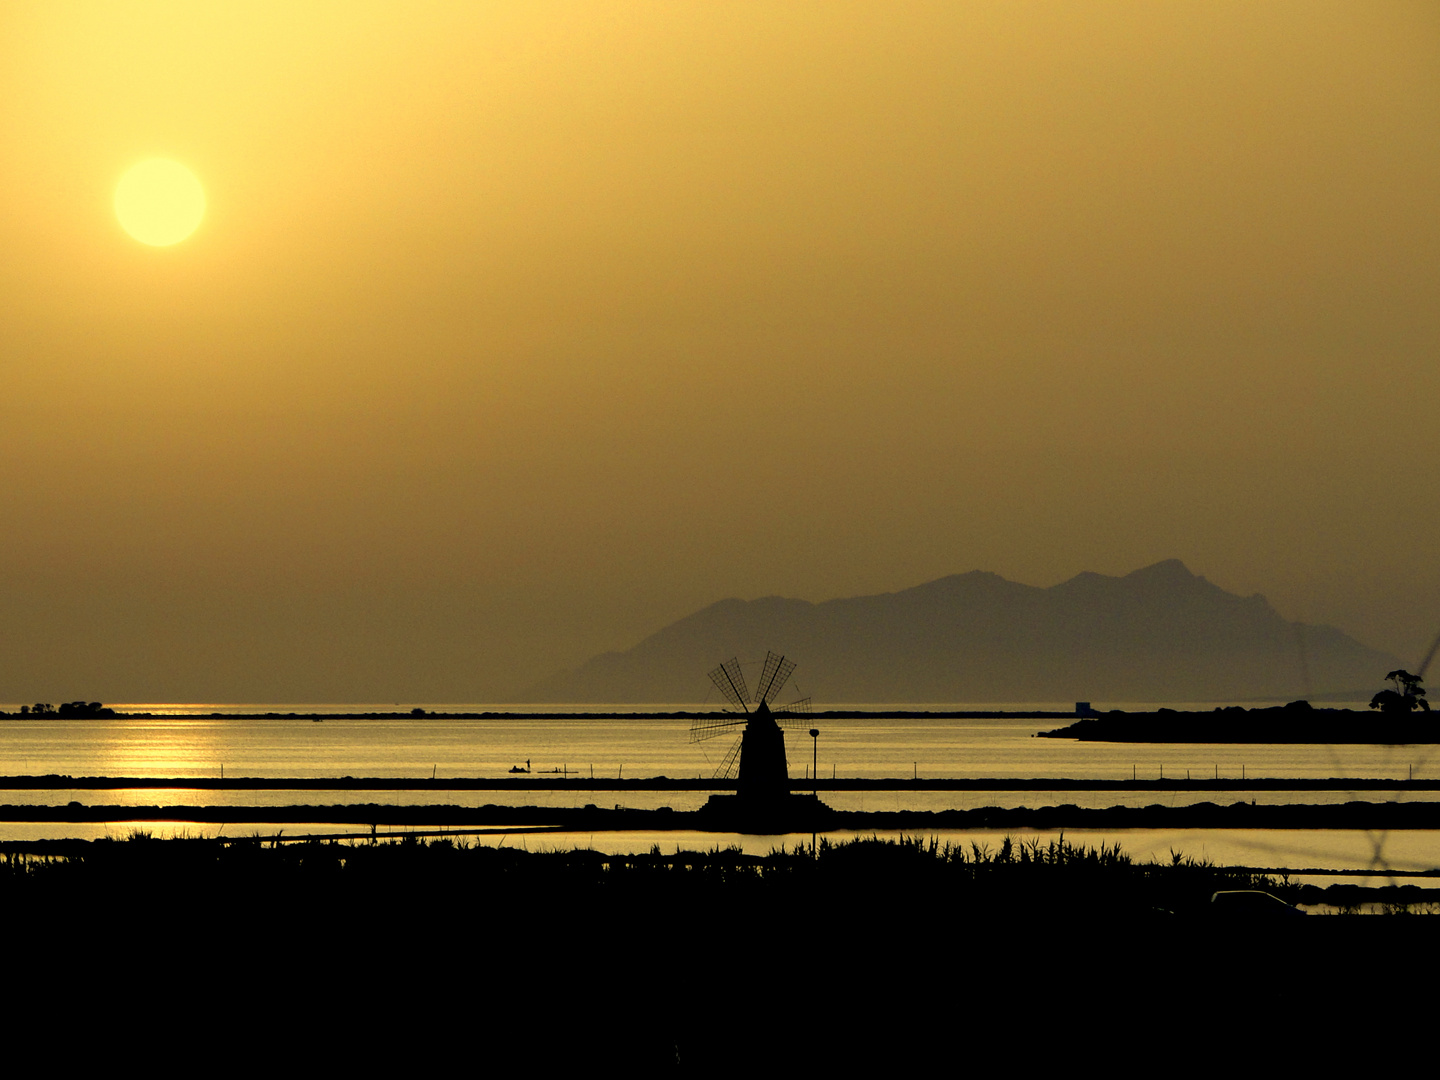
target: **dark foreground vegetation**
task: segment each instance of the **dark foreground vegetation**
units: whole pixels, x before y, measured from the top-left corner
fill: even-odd
[[[746,912],[807,911],[814,920],[836,915],[843,923],[885,913],[914,918],[1040,919],[1056,912],[1087,920],[1215,918],[1210,899],[1217,890],[1262,889],[1293,904],[1385,903],[1396,912],[1431,895],[1413,886],[1370,889],[1334,885],[1325,890],[1173,853],[1170,862],[1136,862],[1117,845],[1090,847],[1060,839],[961,845],[922,838],[866,838],[774,849],[766,856],[748,855],[736,848],[612,855],[589,850],[525,850],[443,837],[283,842],[279,839],[158,838],[138,831],[125,840],[57,840],[0,843],[0,902],[9,913],[44,917],[81,897],[108,896],[111,907],[184,894],[215,918],[248,918],[277,899],[317,912],[400,911],[418,900],[427,908],[443,908],[457,897],[512,922],[542,925],[569,920],[579,911],[612,920],[637,911],[701,913],[744,923]]]
[[[106,895],[130,903],[148,893],[188,896],[219,917],[239,917],[273,897],[313,910],[398,910],[422,895],[429,907],[459,896],[504,912],[506,918],[541,923],[568,918],[577,910],[617,915],[640,908],[710,914],[742,919],[745,911],[807,910],[817,917],[843,900],[848,912],[892,911],[932,917],[1034,915],[1060,907],[1073,914],[1145,917],[1170,913],[1203,916],[1214,890],[1259,887],[1285,892],[1284,885],[1179,856],[1165,865],[1137,863],[1115,846],[1086,847],[1060,841],[961,846],[917,839],[866,839],[774,850],[767,856],[748,855],[735,848],[617,856],[586,850],[529,851],[443,838],[282,843],[274,840],[159,839],[138,832],[126,840],[59,840],[0,845],[0,902],[51,909],[79,896]]]
[[[435,909],[461,897],[512,923],[566,922],[579,911],[613,920],[642,909],[745,921],[745,912],[808,911],[811,918],[852,921],[856,912],[926,918],[1035,919],[1056,913],[1087,920],[1217,918],[1209,899],[1218,890],[1261,889],[1292,904],[1325,905],[1344,910],[1377,903],[1392,913],[1407,913],[1440,893],[1411,885],[1370,888],[1334,884],[1327,889],[1173,853],[1170,862],[1136,862],[1117,845],[1084,846],[1060,839],[961,845],[924,838],[829,840],[749,856],[736,848],[612,855],[589,850],[531,850],[445,838],[392,838],[283,842],[279,839],[157,838],[140,831],[125,839],[29,841],[0,844],[0,903],[8,913],[45,918],[81,897],[107,895],[112,906],[185,894],[216,918],[248,918],[277,899],[315,911],[401,911],[414,901]]]
[[[1033,1065],[1071,1066],[1089,1054],[1163,1053],[1174,1027],[1241,1040],[1255,1014],[1235,992],[1270,994],[1340,976],[1346,959],[1370,959],[1327,927],[1412,924],[1413,920],[1218,919],[1207,901],[1214,890],[1261,887],[1293,902],[1307,896],[1289,883],[1178,856],[1163,865],[1137,863],[1118,848],[1002,841],[992,848],[950,847],[927,840],[862,840],[748,856],[732,849],[613,857],[586,850],[528,852],[445,840],[346,843],[134,837],[123,841],[58,841],[0,845],[0,914],[7,933],[6,1015],[12,1032],[78,1066],[130,1059],[222,1062],[227,1071],[275,1068],[411,1072],[420,1067],[586,1071],[731,1073],[743,1063],[882,1075],[952,1067],[971,1043],[1011,1047]],[[1286,1060],[1305,1064],[1305,1046],[1292,1044]],[[1041,1028],[1068,1037],[1031,1039]]]

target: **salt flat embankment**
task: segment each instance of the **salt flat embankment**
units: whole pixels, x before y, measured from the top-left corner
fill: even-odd
[[[1206,829],[1320,829],[1417,830],[1440,829],[1440,802],[1352,802],[1337,804],[1202,803],[1184,806],[1084,808],[1071,805],[931,811],[829,811],[817,825],[820,830],[911,832],[943,830],[1054,829],[1109,830],[1147,828]],[[578,832],[639,831],[734,831],[733,822],[700,812],[589,806],[574,808],[522,806],[389,805],[377,804],[264,806],[106,805],[85,806],[75,803],[61,806],[0,805],[0,821],[64,823],[143,822],[190,822],[198,824],[335,824],[408,827],[548,826]],[[746,827],[745,832],[812,832],[808,818],[804,830],[788,828],[782,821],[771,827]]]

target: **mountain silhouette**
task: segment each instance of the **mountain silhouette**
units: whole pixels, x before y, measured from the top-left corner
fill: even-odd
[[[708,669],[734,655],[747,662],[773,649],[800,661],[799,683],[822,709],[825,703],[877,703],[1231,701],[1338,697],[1365,698],[1401,660],[1361,644],[1335,628],[1288,622],[1259,594],[1243,597],[1224,591],[1173,558],[1117,578],[1087,571],[1050,588],[1022,585],[981,570],[947,577],[898,592],[813,603],[778,597],[722,600],[664,628],[627,651],[604,654],[532,688],[536,702],[611,703],[687,703],[706,699]]]

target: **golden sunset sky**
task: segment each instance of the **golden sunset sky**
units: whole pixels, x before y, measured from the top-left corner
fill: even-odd
[[[1046,586],[1088,569],[1117,575],[1172,556],[1231,592],[1263,592],[1285,617],[1329,624],[1416,660],[1440,623],[1440,7],[1432,2],[1137,2],[364,4],[5,4],[0,22],[0,701],[493,701],[726,596],[832,597],[893,590],[976,568]],[[184,163],[203,184],[208,209],[196,233],[172,247],[146,247],[120,229],[111,200],[122,172],[155,156]]]

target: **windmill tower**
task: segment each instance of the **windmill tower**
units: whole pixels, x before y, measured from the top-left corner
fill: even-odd
[[[783,799],[789,796],[789,779],[783,728],[809,727],[810,698],[803,698],[784,706],[770,704],[783,688],[797,665],[782,655],[768,652],[755,694],[751,697],[739,662],[735,657],[708,673],[711,680],[731,705],[740,709],[740,714],[725,714],[697,717],[690,728],[690,742],[705,741],[741,729],[714,778],[727,780],[738,768],[737,795],[747,801]]]

